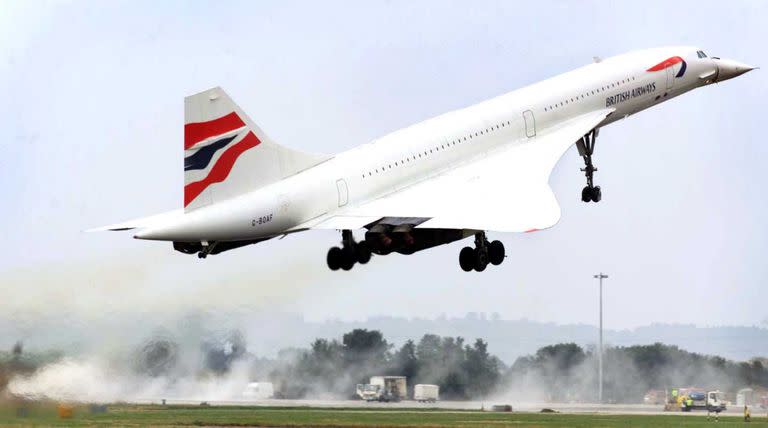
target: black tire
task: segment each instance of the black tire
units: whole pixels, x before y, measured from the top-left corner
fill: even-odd
[[[338,270],[341,266],[341,261],[343,256],[341,248],[337,247],[333,247],[328,250],[327,257],[327,264],[329,268],[333,271]]]
[[[592,199],[592,195],[591,188],[587,186],[583,188],[581,196],[582,201],[586,203],[590,202]]]
[[[477,272],[481,272],[485,270],[488,264],[488,257],[487,252],[480,251],[476,249],[473,251],[474,255],[474,268]]]
[[[505,249],[502,241],[494,240],[489,244],[488,249],[489,262],[494,265],[499,265],[504,261],[505,253]]]
[[[365,264],[369,262],[371,258],[372,254],[371,250],[366,242],[361,242],[357,244],[355,249],[357,262],[361,264]]]
[[[467,272],[473,270],[474,266],[474,252],[473,248],[469,247],[465,247],[460,251],[459,260],[461,269]]]
[[[602,197],[601,193],[601,189],[600,186],[596,186],[592,189],[591,196],[591,200],[596,203],[600,201]]]
[[[341,260],[341,264],[340,266],[342,270],[349,271],[353,267],[356,261],[356,256],[354,248],[349,247],[341,249],[342,256]]]

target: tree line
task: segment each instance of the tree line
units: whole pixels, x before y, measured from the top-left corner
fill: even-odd
[[[564,343],[542,347],[533,354],[519,357],[508,367],[488,350],[488,343],[479,338],[469,344],[461,337],[444,337],[427,333],[417,341],[409,340],[396,348],[377,330],[355,329],[338,339],[315,339],[308,348],[281,350],[276,358],[258,358],[248,352],[244,336],[237,331],[204,340],[199,345],[200,366],[192,369],[196,376],[230,376],[234,363],[250,366],[250,378],[242,381],[270,380],[278,397],[292,398],[315,397],[353,398],[356,384],[367,383],[372,375],[398,375],[408,377],[409,397],[413,392],[413,385],[421,383],[440,385],[441,400],[481,400],[491,397],[504,397],[510,400],[593,401],[597,399],[597,355],[593,347],[584,348],[574,343]],[[607,347],[604,354],[604,399],[611,402],[640,403],[647,391],[689,386],[733,392],[745,387],[768,388],[768,360],[761,358],[740,362],[686,351],[676,346],[657,343],[623,347]],[[171,379],[191,374],[181,363],[185,348],[171,335],[155,337],[139,346],[130,356],[133,371],[139,375]],[[0,351],[0,394],[12,377],[31,374],[44,365],[55,362],[65,356],[59,352],[29,353],[18,343],[8,352]]]
[[[509,368],[499,359],[488,352],[488,343],[480,338],[470,345],[460,337],[442,337],[427,333],[417,342],[409,340],[397,349],[385,340],[381,331],[358,329],[343,335],[342,340],[315,339],[309,349],[284,351],[277,359],[282,362],[269,374],[277,392],[288,398],[311,396],[352,396],[357,383],[368,383],[370,377],[376,375],[401,375],[407,377],[410,391],[416,383],[439,384],[441,399],[464,399],[481,400],[493,395],[522,400],[574,401],[595,401],[597,397],[598,368],[597,355],[593,348],[585,349],[572,342],[541,347],[535,354],[518,357]],[[639,403],[649,390],[689,386],[733,392],[744,387],[768,387],[768,361],[759,357],[743,363],[686,351],[673,345],[651,344],[622,347],[607,347],[604,352],[604,399],[611,402]]]
[[[351,397],[354,393],[356,384],[368,384],[370,376],[383,375],[399,375],[408,377],[409,396],[414,385],[421,383],[436,384],[440,386],[441,397],[445,399],[464,399],[485,397],[495,390],[505,367],[499,359],[488,352],[488,344],[480,338],[470,345],[460,337],[442,337],[432,334],[426,334],[417,342],[408,339],[398,350],[385,340],[381,332],[374,330],[356,329],[342,336],[342,341],[318,339],[313,342],[309,349],[282,351],[277,360],[290,361],[276,368],[270,375],[276,391],[285,398],[297,398],[307,396],[338,396]]]
[[[608,347],[604,352],[604,400],[611,402],[628,403],[641,403],[647,391],[690,386],[733,393],[744,387],[768,387],[768,372],[765,358],[756,358],[746,362],[736,362],[717,356],[711,356],[685,351],[673,345],[657,343],[650,345],[639,345],[623,347]],[[510,392],[527,394],[536,393],[544,400],[559,401],[595,401],[597,397],[598,367],[597,354],[594,349],[585,350],[574,343],[547,346],[539,349],[535,354],[518,358],[505,374],[503,382]]]

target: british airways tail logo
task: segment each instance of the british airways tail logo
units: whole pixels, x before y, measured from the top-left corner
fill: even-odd
[[[216,119],[207,122],[189,123],[185,125],[185,172],[197,170],[205,170],[212,164],[206,176],[200,180],[186,184],[184,190],[184,207],[188,205],[212,184],[224,181],[228,176],[238,158],[246,151],[258,145],[262,142],[249,130],[237,113],[233,112]],[[217,159],[213,160],[217,153],[221,153]]]
[[[652,72],[664,70],[677,64],[681,62],[681,66],[674,78],[679,78],[683,76],[687,68],[687,63],[679,56],[675,56],[667,59],[661,62],[646,70],[648,72]]]

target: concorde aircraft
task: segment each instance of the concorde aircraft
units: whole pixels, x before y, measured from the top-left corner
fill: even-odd
[[[560,220],[560,208],[548,183],[552,169],[567,149],[575,144],[583,161],[586,184],[581,193],[582,202],[600,202],[602,189],[595,183],[593,158],[599,128],[699,87],[728,80],[754,69],[744,63],[708,56],[699,48],[675,46],[636,51],[594,62],[572,71],[459,110],[455,110],[399,130],[337,155],[318,155],[292,150],[273,141],[218,87],[185,98],[183,209],[96,229],[101,230],[134,230],[135,239],[171,241],[175,250],[201,258],[287,234],[314,229],[341,230],[341,243],[328,250],[326,259],[330,270],[349,270],[357,263],[368,264],[373,254],[381,256],[396,252],[405,255],[473,236],[474,246],[465,246],[459,253],[459,266],[465,271],[482,271],[505,260],[505,246],[498,240],[489,241],[485,232],[529,232],[552,227]],[[352,231],[365,230],[362,239],[356,240]]]

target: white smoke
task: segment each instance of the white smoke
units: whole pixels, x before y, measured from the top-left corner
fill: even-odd
[[[118,366],[114,362],[99,356],[83,358],[66,358],[42,367],[29,376],[16,376],[8,383],[8,391],[12,394],[30,399],[48,399],[75,402],[158,401],[165,399],[204,401],[234,401],[243,399],[243,393],[249,381],[249,361],[243,360],[234,362],[227,373],[220,375],[204,372],[185,375],[169,374],[155,377],[133,371],[125,366]]]

